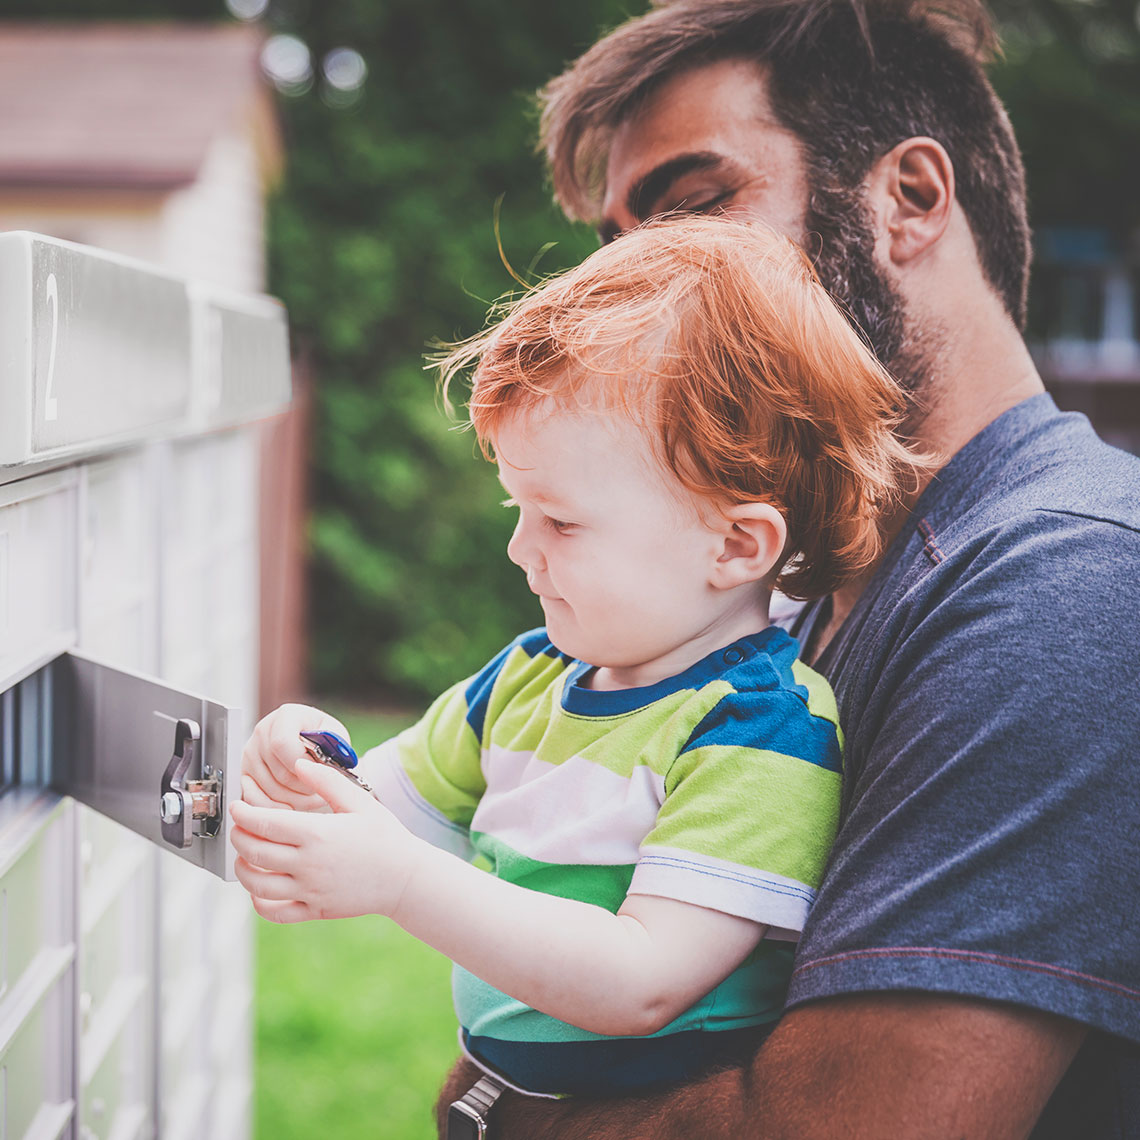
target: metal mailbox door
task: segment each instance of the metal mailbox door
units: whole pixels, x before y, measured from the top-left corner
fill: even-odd
[[[55,659],[49,667],[52,715],[50,783],[55,790],[73,797],[169,851],[223,879],[232,880],[234,855],[229,842],[228,793],[239,779],[241,746],[239,710],[182,691],[153,678],[113,667],[73,650]]]

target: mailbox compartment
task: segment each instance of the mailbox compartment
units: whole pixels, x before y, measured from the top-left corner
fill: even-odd
[[[81,554],[79,646],[92,654],[142,672],[156,672],[158,652],[158,519],[156,499],[158,457],[153,449],[132,451],[84,466],[80,490]]]
[[[0,1079],[3,1089],[3,1109],[0,1123],[5,1137],[34,1137],[55,1138],[61,1136],[72,1120],[75,1106],[59,1079],[57,1059],[67,1047],[60,1029],[68,999],[65,979],[61,979],[25,1017],[11,1038],[0,1046]]]
[[[196,691],[206,692],[244,711],[240,735],[247,737],[257,705],[256,678],[258,619],[258,476],[256,435],[247,429],[177,442],[165,457],[163,525],[161,571],[161,674],[175,684]],[[187,543],[186,534],[201,536],[199,542]]]
[[[0,486],[0,691],[75,642],[77,631],[76,535],[77,531],[77,478],[74,472],[63,471]]]
[[[150,990],[153,967],[153,938],[148,936],[154,925],[154,887],[149,849],[139,854],[131,843],[122,850],[133,857],[108,866],[106,877],[99,881],[95,890],[83,898],[80,985],[80,1028],[86,1045],[105,1047],[139,1011],[142,996]]]
[[[74,1117],[73,1065],[66,1060],[74,1055],[75,954],[75,889],[67,874],[74,858],[74,814],[70,804],[52,804],[41,797],[15,789],[0,797],[0,894],[4,928],[0,956],[4,963],[4,985],[0,997],[0,1136],[60,1136]]]
[[[13,820],[13,828],[28,837],[26,843],[0,848],[0,1023],[4,1021],[10,1003],[26,1002],[29,991],[42,981],[46,965],[63,948],[71,947],[74,940],[69,892],[62,888],[73,849],[70,832],[71,812],[58,810],[40,827],[31,817],[19,815]],[[13,796],[4,815],[16,815],[19,799]]]
[[[179,860],[164,855],[160,857],[160,897],[179,900],[177,906],[163,906],[160,942],[161,977],[160,1024],[161,1028],[160,1083],[163,1111],[161,1134],[164,1140],[201,1135],[247,1137],[252,1086],[252,911],[243,890],[237,884],[221,883],[199,874]]]
[[[80,1140],[140,1140],[151,1135],[152,1113],[150,1104],[135,1093],[143,1085],[139,1041],[135,1038],[125,1035],[111,1043],[98,1067],[85,1082],[80,1101],[83,1124]]]
[[[45,946],[53,948],[66,941],[61,930],[53,886],[63,869],[59,835],[54,828],[41,835],[22,853],[0,878],[0,999],[20,990],[38,964],[40,952]]]

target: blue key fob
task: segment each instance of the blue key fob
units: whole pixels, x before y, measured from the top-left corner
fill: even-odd
[[[332,732],[300,732],[300,736],[314,746],[321,754],[321,758],[332,762],[344,769],[351,770],[358,765],[358,757],[351,745],[343,738]]]

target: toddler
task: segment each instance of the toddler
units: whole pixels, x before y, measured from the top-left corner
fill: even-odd
[[[446,381],[474,365],[469,418],[519,517],[507,551],[541,602],[546,626],[519,636],[479,673],[442,694],[419,723],[361,760],[375,797],[301,755],[299,730],[344,729],[318,710],[288,705],[261,721],[245,752],[244,802],[232,806],[238,874],[261,914],[282,922],[379,912],[454,959],[454,997],[465,1054],[489,1076],[459,1111],[477,1131],[502,1085],[544,1095],[629,1093],[749,1057],[780,1014],[793,953],[838,825],[842,742],[829,686],[797,657],[797,642],[768,620],[773,588],[800,599],[822,596],[858,576],[880,551],[883,523],[922,464],[892,434],[903,397],[814,278],[809,262],[790,241],[758,225],[689,217],[643,226],[510,304],[499,322],[442,362]],[[336,814],[277,811],[331,804]],[[491,863],[491,875],[469,864],[476,853]]]

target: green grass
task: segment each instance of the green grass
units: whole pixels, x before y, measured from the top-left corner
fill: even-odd
[[[279,926],[257,919],[255,1135],[259,1140],[310,1140],[315,1136],[396,1140],[425,1140],[436,1135],[430,1111],[444,1075],[457,1054],[455,1022],[450,997],[448,961],[385,919],[366,917],[349,920]],[[348,726],[358,752],[372,746],[411,720],[333,707],[329,709]]]

